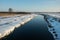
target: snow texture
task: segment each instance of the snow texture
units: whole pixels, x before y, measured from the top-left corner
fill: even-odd
[[[10,34],[14,29],[19,27],[29,21],[33,18],[33,15],[27,15],[23,16],[17,15],[16,16],[6,17],[0,17],[0,38],[1,38],[5,36]]]
[[[47,14],[49,15],[45,14],[44,17],[47,22],[49,27],[48,26],[49,32],[52,32],[50,33],[54,36],[55,40],[60,40],[60,16],[55,14]]]

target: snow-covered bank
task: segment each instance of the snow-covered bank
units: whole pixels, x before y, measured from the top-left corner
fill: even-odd
[[[0,38],[4,37],[4,36],[8,35],[16,28],[21,27],[19,26],[23,25],[29,21],[35,16],[31,14],[31,15],[20,16],[18,15],[19,16],[8,17],[2,18],[4,17],[0,17]]]
[[[46,21],[47,21],[49,32],[51,32],[51,33],[55,39],[56,40],[60,40],[60,16],[59,15],[51,14],[46,15],[48,14],[43,14]]]

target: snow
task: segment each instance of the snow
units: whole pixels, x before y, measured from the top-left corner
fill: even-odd
[[[60,40],[60,24],[59,19],[60,21],[60,16],[55,14],[48,14],[50,15],[46,15],[45,18],[47,21],[49,27],[49,25],[53,27],[49,28],[48,26],[49,31],[49,33],[50,31],[53,36],[54,36],[55,40]]]
[[[32,19],[34,15],[29,15],[21,16],[17,15],[15,16],[7,17],[3,18],[5,17],[0,17],[0,38],[4,37],[5,36],[10,34],[14,29],[19,27]]]

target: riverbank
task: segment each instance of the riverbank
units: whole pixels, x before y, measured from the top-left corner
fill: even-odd
[[[58,15],[52,14],[46,15],[48,14],[43,14],[44,18],[46,21],[48,25],[49,32],[51,32],[51,33],[54,37],[55,40],[60,40],[60,17]]]
[[[23,25],[29,21],[34,18],[34,15],[26,15],[22,16],[18,15],[14,15],[14,16],[5,17],[7,16],[3,17],[1,17],[0,20],[0,38],[6,37],[8,35],[12,32],[15,30],[13,29],[20,27],[22,25]]]

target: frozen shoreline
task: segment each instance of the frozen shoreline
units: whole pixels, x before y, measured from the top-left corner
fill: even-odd
[[[32,15],[28,15],[22,16],[20,18],[19,14],[18,16],[9,17],[1,19],[0,17],[0,38],[4,37],[4,36],[8,35],[12,32],[13,32],[14,29],[20,27],[22,25],[23,25],[32,19],[33,19],[34,15],[30,14]]]
[[[60,40],[60,16],[52,14],[47,15],[49,14],[43,14],[44,18],[46,21],[48,25],[49,33],[50,31],[53,36],[55,40]]]

